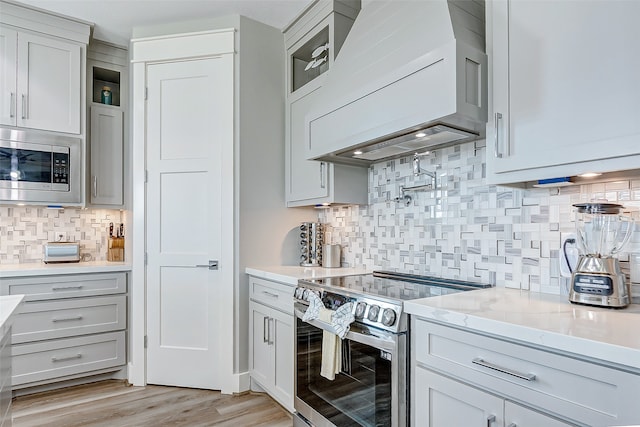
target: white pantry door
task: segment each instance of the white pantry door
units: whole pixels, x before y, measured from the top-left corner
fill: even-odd
[[[223,186],[232,184],[222,171],[229,170],[224,164],[234,161],[226,157],[233,142],[233,55],[226,55],[216,58],[150,65],[147,69],[147,165],[148,173],[147,196],[147,379],[147,383],[220,390],[219,353],[230,349],[220,345],[220,306],[233,302],[220,300],[220,290],[223,285],[221,271],[232,268],[231,254],[223,253],[222,230],[233,226],[223,223],[222,209],[233,209],[222,198],[226,191]],[[210,261],[220,261],[219,270],[206,268]]]

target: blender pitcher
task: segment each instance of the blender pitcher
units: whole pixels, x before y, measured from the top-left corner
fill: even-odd
[[[577,268],[572,275],[570,297],[570,302],[592,305],[612,307],[623,307],[629,304],[629,290],[625,276],[622,272],[618,260],[613,256],[622,250],[629,240],[634,228],[634,222],[632,218],[621,215],[623,205],[608,203],[584,203],[572,205],[576,208],[576,231],[578,246],[581,253]]]

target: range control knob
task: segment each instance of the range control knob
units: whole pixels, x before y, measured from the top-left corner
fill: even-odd
[[[302,295],[304,291],[304,288],[298,287],[297,287],[294,294],[296,299],[302,299]]]
[[[378,320],[378,316],[380,309],[380,307],[376,305],[373,305],[369,307],[368,318],[370,321],[374,321],[374,322]]]
[[[391,326],[395,323],[396,319],[396,314],[394,310],[389,308],[385,309],[384,310],[382,316],[382,321],[383,325],[390,327]]]
[[[308,301],[309,299],[309,292],[311,292],[307,289],[304,289],[302,294],[302,298],[304,301]]]
[[[356,306],[355,313],[355,317],[358,318],[363,318],[364,316],[367,304],[363,302],[358,302]]]

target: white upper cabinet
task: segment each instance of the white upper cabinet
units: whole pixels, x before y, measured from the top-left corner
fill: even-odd
[[[3,69],[9,75],[16,76],[12,82],[6,77],[2,78],[3,99],[2,124],[21,127],[77,134],[81,132],[80,122],[81,96],[81,49],[79,45],[52,38],[2,28],[2,50],[10,55],[3,56]],[[13,59],[10,53],[14,53]]]
[[[287,71],[285,145],[285,176],[286,202],[289,207],[336,203],[345,204],[366,204],[368,195],[367,187],[368,173],[366,168],[308,160],[305,138],[305,119],[308,112],[312,109],[332,64],[358,13],[360,5],[359,1],[315,2],[285,30],[285,43],[287,50]]]
[[[91,191],[89,200],[92,205],[109,205],[122,206],[124,202],[123,173],[124,156],[123,133],[123,111],[116,107],[92,105],[90,117],[91,122],[90,143],[90,151]]]
[[[490,59],[490,114],[487,126],[487,182],[496,184],[522,182],[592,172],[606,172],[638,168],[640,157],[640,56],[636,54],[640,40],[640,27],[636,24],[640,11],[640,2],[626,1],[615,2],[600,0],[585,2],[516,0],[487,2],[487,42]]]
[[[88,48],[87,59],[87,100],[89,107],[88,124],[88,188],[87,201],[93,207],[121,208],[126,207],[129,187],[128,160],[128,143],[125,124],[127,117],[128,81],[128,50],[108,43],[93,40]],[[111,100],[105,99],[102,94],[106,88],[111,94]]]
[[[84,94],[86,45],[89,37],[90,27],[87,23],[49,14],[13,3],[2,2],[2,14],[0,14],[0,50],[2,61],[0,65],[0,125],[73,134],[80,134],[84,132]]]
[[[17,112],[16,111],[17,106],[16,99],[17,94],[16,81],[17,47],[17,31],[8,28],[0,27],[0,58],[2,59],[0,63],[0,124],[15,125]]]

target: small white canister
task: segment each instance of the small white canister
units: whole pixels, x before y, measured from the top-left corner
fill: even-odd
[[[322,267],[329,268],[336,268],[341,267],[341,246],[337,244],[328,244],[323,246],[322,263]]]

